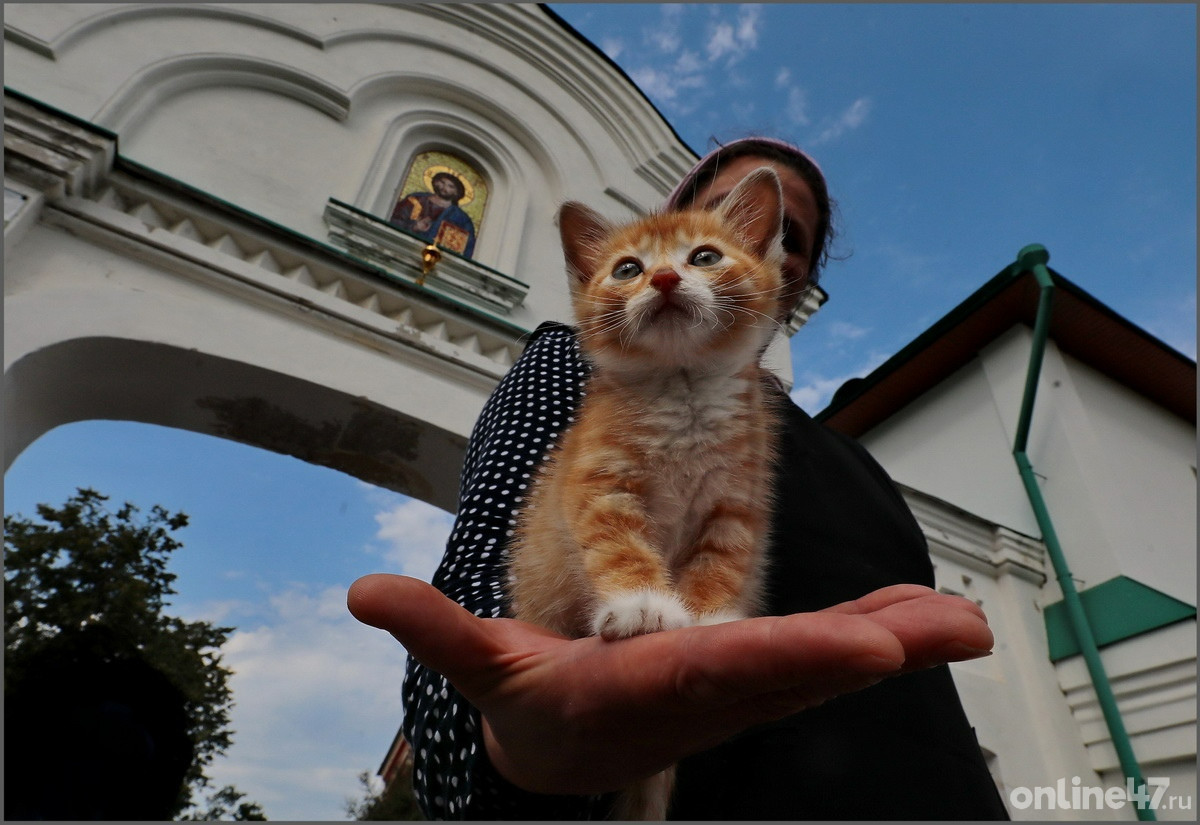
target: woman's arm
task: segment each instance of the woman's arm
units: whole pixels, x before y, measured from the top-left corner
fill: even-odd
[[[527,488],[530,477],[577,408],[587,371],[569,327],[543,324],[485,405],[469,442],[461,480],[459,508],[444,557],[434,577],[433,586],[476,616],[494,618],[504,615],[508,541],[515,512]],[[494,771],[484,747],[480,713],[441,675],[410,657],[403,687],[405,709],[404,732],[414,751],[414,791],[426,815],[437,819],[588,818],[597,800],[584,797],[551,797],[525,792],[509,784]]]

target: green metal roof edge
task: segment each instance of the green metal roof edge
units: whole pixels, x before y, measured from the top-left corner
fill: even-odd
[[[831,402],[812,418],[823,423],[855,401],[999,294],[1026,273],[1014,261],[978,289],[917,337],[865,377],[850,379],[835,392]],[[1167,353],[1195,367],[1195,361],[1123,316],[1048,266],[1055,288],[1067,292],[1117,323],[1127,327],[1153,342]],[[852,391],[842,392],[850,382],[857,382]]]
[[[1196,617],[1196,608],[1126,576],[1118,576],[1079,593],[1098,646],[1102,647]],[[1043,614],[1046,629],[1049,659],[1054,662],[1076,655],[1081,652],[1068,618],[1065,602],[1060,601],[1046,607]]]
[[[908,344],[863,378],[851,378],[848,382],[859,382],[852,392],[836,391],[829,405],[812,417],[819,422],[824,422],[885,379],[889,375],[923,351],[979,308],[996,296],[1022,274],[1013,263],[1006,267]]]

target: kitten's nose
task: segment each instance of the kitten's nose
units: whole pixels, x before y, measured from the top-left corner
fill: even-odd
[[[666,269],[654,273],[651,278],[651,285],[656,289],[664,294],[670,293],[680,281],[680,276],[674,271],[670,269]]]

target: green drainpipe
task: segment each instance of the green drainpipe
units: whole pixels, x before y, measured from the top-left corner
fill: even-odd
[[[1034,244],[1020,250],[1016,263],[1016,272],[1031,271],[1041,289],[1025,386],[1014,445],[1013,454],[1062,592],[1070,624],[1082,651],[1109,733],[1125,775],[1140,792],[1145,793],[1145,784],[1091,628],[1029,459],[1026,450],[1036,391],[1048,336],[1054,286],[1048,267],[1049,253],[1042,245]],[[1156,819],[1153,809],[1143,804],[1134,804],[1138,820],[1152,821]]]

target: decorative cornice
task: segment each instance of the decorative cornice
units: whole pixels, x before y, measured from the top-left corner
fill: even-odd
[[[35,105],[6,91],[4,101],[4,132],[5,174],[43,192],[50,201],[69,195],[86,196],[93,194],[112,169],[117,149],[117,136],[90,125],[85,125],[68,116]]]
[[[466,302],[412,285],[372,262],[278,226],[118,157],[116,136],[6,90],[4,135],[6,176],[45,194],[41,221],[63,227],[102,246],[121,250],[174,272],[216,280],[224,287],[253,288],[247,298],[273,296],[329,318],[413,347],[498,381],[521,351],[520,337],[525,331]],[[507,300],[526,285],[491,272],[492,287]]]
[[[932,556],[945,558],[975,572],[994,578],[1011,575],[1041,586],[1046,581],[1044,545],[1039,541],[983,519],[946,502],[903,485],[898,485],[924,534]]]
[[[828,293],[818,285],[812,284],[806,290],[789,315],[785,320],[784,324],[788,337],[795,335],[811,318],[828,300]]]
[[[76,233],[116,248],[137,244],[138,254],[174,271],[226,277],[227,283],[253,288],[350,325],[399,341],[499,380],[520,352],[519,334],[490,330],[486,324],[472,323],[469,310],[457,313],[415,296],[402,285],[390,285],[362,263],[347,256],[340,261],[336,250],[326,247],[328,254],[319,255],[299,244],[239,222],[235,216],[225,215],[117,172],[93,198],[66,197],[46,210],[45,221],[69,226]]]
[[[489,309],[507,313],[519,306],[529,290],[529,285],[461,256],[443,255],[423,279],[421,262],[426,243],[361,210],[331,198],[327,204],[324,215],[333,243],[358,258],[371,263],[401,282],[418,287],[424,279],[423,288],[480,304]]]

